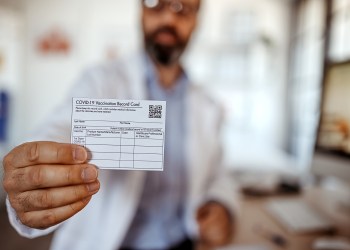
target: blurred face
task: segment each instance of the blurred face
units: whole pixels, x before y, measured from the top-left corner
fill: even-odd
[[[198,9],[199,9],[200,0],[142,0],[142,24],[144,36],[145,47],[148,54],[158,63],[165,66],[177,63],[181,55],[185,49],[191,37],[193,31],[196,25]]]

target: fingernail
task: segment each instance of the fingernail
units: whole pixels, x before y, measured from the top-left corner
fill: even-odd
[[[85,182],[87,182],[94,181],[97,177],[97,172],[96,168],[92,167],[87,167],[89,168],[85,168],[82,173],[82,177]]]
[[[93,182],[95,183],[92,183],[88,185],[87,186],[88,190],[90,193],[94,192],[98,190],[100,185],[99,184],[98,182]]]
[[[85,149],[81,147],[76,147],[76,148],[73,152],[73,158],[74,160],[79,162],[83,162],[85,161],[87,157],[87,153]]]

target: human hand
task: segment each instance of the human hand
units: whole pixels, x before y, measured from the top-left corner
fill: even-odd
[[[86,163],[87,159],[87,152],[83,147],[76,145],[51,142],[29,142],[21,145],[15,148],[3,158],[4,175],[3,184],[4,188],[8,194],[9,201],[16,212],[18,217],[23,224],[29,227],[40,229],[44,229],[57,224],[71,217],[85,207],[90,201],[92,196],[99,190],[100,184],[97,178],[98,172],[96,167]]]
[[[200,239],[199,243],[203,246],[210,247],[217,247],[225,245],[229,243],[231,239],[233,232],[233,224],[232,219],[229,213],[226,208],[222,205],[216,202],[208,202],[198,209],[197,214],[197,220],[199,228]]]

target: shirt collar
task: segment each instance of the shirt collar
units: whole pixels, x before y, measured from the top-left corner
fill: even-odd
[[[150,57],[146,54],[145,53],[144,59],[146,74],[146,82],[149,89],[149,93],[150,97],[158,97],[155,99],[167,99],[173,97],[180,97],[184,95],[186,91],[186,89],[189,83],[189,80],[187,75],[186,72],[182,71],[182,73],[176,81],[176,84],[170,89],[166,89],[160,85],[155,66],[153,62]]]

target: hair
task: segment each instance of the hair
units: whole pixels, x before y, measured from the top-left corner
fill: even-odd
[[[198,0],[198,9],[200,9],[202,4],[201,5],[202,0]],[[141,3],[145,0],[140,0],[141,4],[143,4]]]

